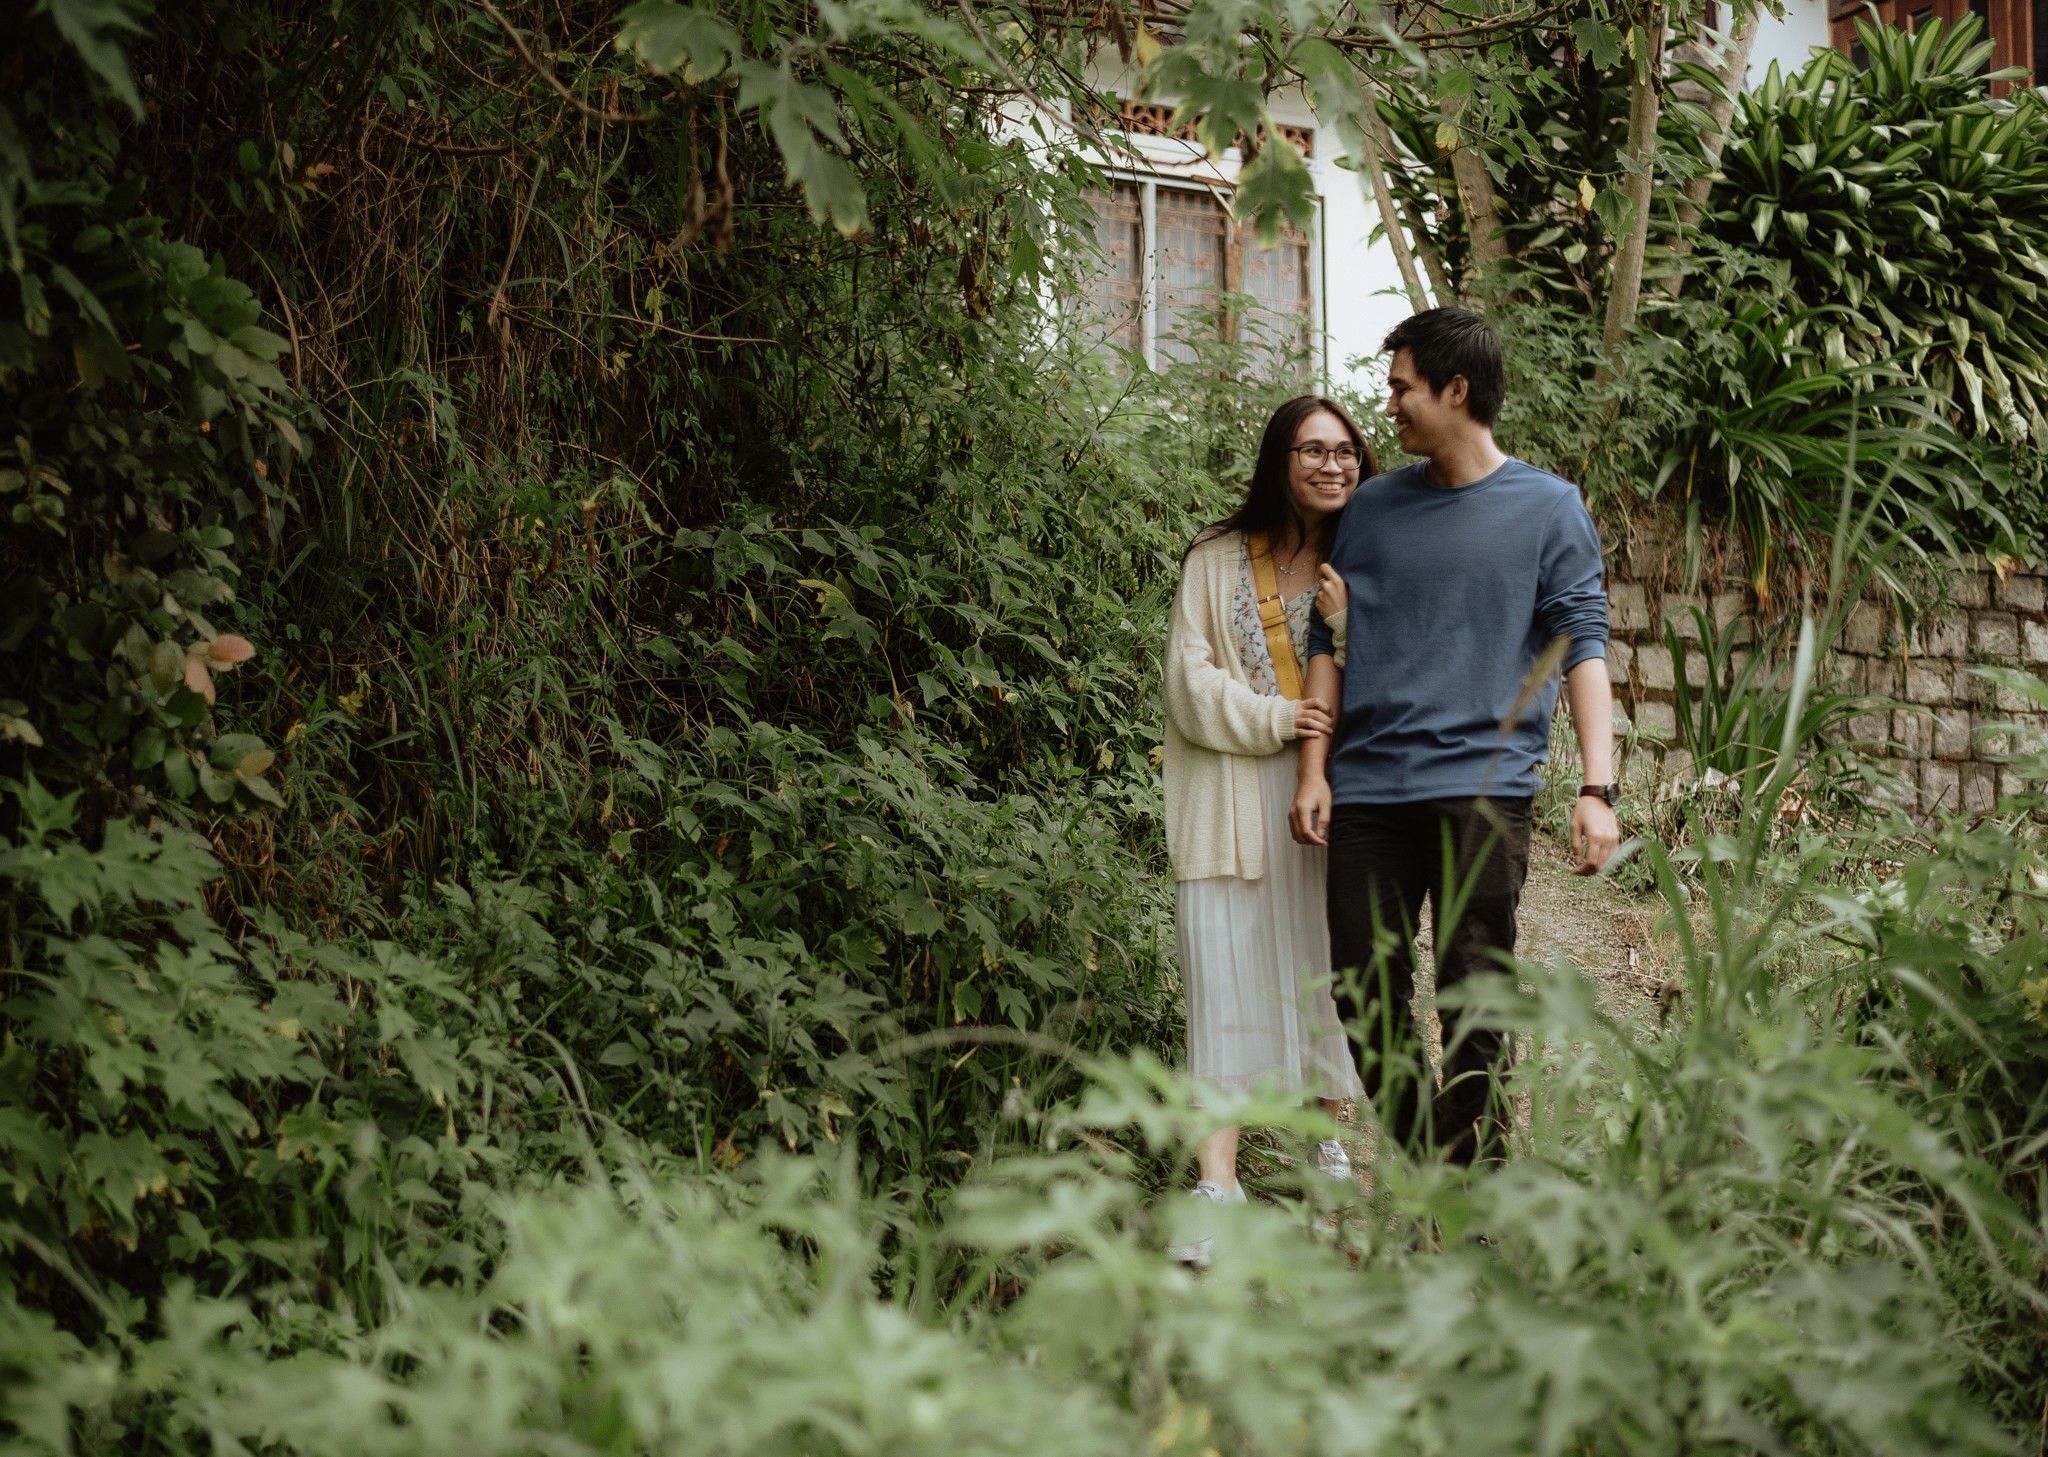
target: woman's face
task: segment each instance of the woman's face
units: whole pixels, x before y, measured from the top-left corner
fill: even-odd
[[[1290,459],[1289,481],[1292,498],[1306,521],[1313,524],[1321,518],[1344,508],[1360,480],[1361,462],[1351,435],[1337,415],[1321,409],[1305,417],[1297,427]]]

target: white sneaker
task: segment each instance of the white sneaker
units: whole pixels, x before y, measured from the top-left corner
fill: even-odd
[[[1345,1147],[1339,1140],[1327,1139],[1319,1142],[1316,1149],[1315,1164],[1319,1172],[1333,1179],[1347,1183],[1351,1181],[1353,1173],[1352,1165]]]
[[[1169,1245],[1166,1252],[1170,1258],[1198,1269],[1208,1269],[1213,1251],[1213,1237],[1204,1235],[1193,1240]],[[1227,1191],[1213,1181],[1201,1180],[1196,1183],[1190,1197],[1204,1199],[1215,1205],[1246,1202],[1246,1196],[1240,1184]]]

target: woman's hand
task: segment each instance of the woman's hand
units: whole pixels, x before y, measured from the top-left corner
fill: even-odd
[[[1327,701],[1314,697],[1304,697],[1296,702],[1295,727],[1294,737],[1298,739],[1328,737],[1334,731],[1334,715]]]
[[[1318,582],[1314,605],[1318,615],[1327,622],[1333,619],[1341,620],[1348,606],[1348,589],[1341,575],[1327,561],[1319,567]]]

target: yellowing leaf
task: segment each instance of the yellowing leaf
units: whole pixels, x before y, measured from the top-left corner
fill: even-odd
[[[1582,174],[1577,184],[1577,210],[1582,215],[1589,214],[1592,210],[1596,194],[1589,175]]]
[[[1150,67],[1162,53],[1162,46],[1156,35],[1146,26],[1140,22],[1133,41],[1133,50],[1136,58],[1142,66]]]
[[[149,672],[153,681],[160,691],[167,692],[176,685],[182,672],[182,655],[176,643],[167,640],[158,642],[151,650]]]
[[[276,755],[273,750],[266,748],[253,751],[242,758],[236,766],[236,773],[246,777],[257,776],[266,772],[275,763]]]

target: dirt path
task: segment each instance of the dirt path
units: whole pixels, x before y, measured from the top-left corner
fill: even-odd
[[[1532,841],[1529,874],[1524,888],[1519,917],[1518,953],[1531,960],[1548,960],[1559,954],[1594,978],[1603,989],[1603,1006],[1614,1013],[1654,1012],[1671,970],[1652,928],[1663,902],[1651,894],[1626,890],[1606,881],[1574,876],[1568,851],[1560,841],[1539,832]]]
[[[1608,881],[1574,876],[1570,854],[1561,841],[1540,831],[1532,838],[1529,871],[1518,910],[1518,955],[1536,962],[1560,956],[1594,979],[1600,989],[1600,1007],[1612,1015],[1656,1017],[1671,973],[1665,951],[1653,931],[1662,902],[1651,894],[1627,890]],[[1416,979],[1424,1006],[1433,999],[1434,975],[1427,924],[1417,939]],[[1432,1047],[1440,1046],[1433,1008],[1424,1014]]]

